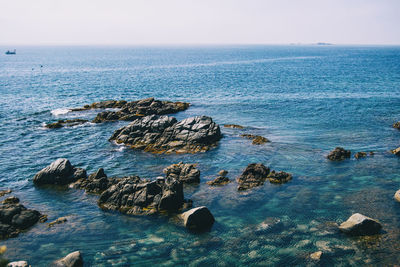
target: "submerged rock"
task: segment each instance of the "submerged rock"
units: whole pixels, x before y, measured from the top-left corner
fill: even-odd
[[[0,239],[4,239],[17,236],[21,231],[29,228],[35,224],[39,221],[42,215],[37,210],[28,209],[19,203],[19,199],[15,197],[8,198],[13,200],[11,201],[4,201],[0,207]]]
[[[289,181],[292,179],[292,174],[281,171],[279,172],[275,172],[274,170],[270,172],[267,178],[268,178],[271,183],[279,183],[279,184],[288,182]]]
[[[397,156],[400,156],[400,147],[399,147],[395,149],[391,151],[391,152]]]
[[[319,251],[315,252],[311,254],[310,255],[310,259],[317,261],[318,261],[320,260],[323,253],[322,251]]]
[[[227,128],[242,129],[244,129],[244,127],[240,125],[234,124],[225,124],[224,127]]]
[[[271,217],[267,218],[262,222],[256,226],[255,231],[257,233],[261,233],[265,234],[266,233],[275,232],[283,229],[284,226],[282,222],[279,218],[278,218]]]
[[[182,182],[174,179],[158,179],[154,181],[144,181],[136,176],[132,176],[118,179],[116,183],[111,186],[101,194],[98,203],[102,209],[119,211],[126,214],[139,215],[151,214],[164,211],[176,211],[181,208],[184,203],[183,189]]]
[[[69,120],[58,120],[57,122],[46,124],[45,127],[51,129],[55,129],[65,127],[70,127],[86,123],[89,120],[79,119],[73,119]]]
[[[207,207],[203,206],[202,207],[194,208],[190,210],[185,212],[181,215],[183,219],[185,227],[191,230],[199,231],[208,230],[211,228],[215,221],[214,217],[208,209]]]
[[[205,116],[199,116],[186,119],[179,122],[174,118],[166,116],[151,115],[134,120],[132,123],[115,131],[110,140],[114,140],[118,143],[122,143],[133,148],[155,153],[189,153],[204,152],[217,145],[217,143],[222,137],[219,126],[209,117]]]
[[[165,174],[167,179],[171,179],[171,178],[176,180],[181,181],[184,183],[199,183],[200,181],[200,171],[196,167],[197,164],[186,164],[182,162],[177,163],[179,164],[173,164],[164,169],[163,171]]]
[[[269,168],[260,163],[252,163],[254,164],[249,164],[241,175],[237,180],[239,184],[238,189],[239,190],[244,190],[252,188],[258,186],[263,185],[267,177],[270,172]]]
[[[81,254],[80,251],[75,251],[60,259],[54,262],[52,266],[57,267],[79,267],[83,266],[83,259]]]
[[[349,150],[345,150],[344,148],[340,147],[336,147],[335,149],[328,154],[327,158],[332,161],[339,161],[343,160],[347,158],[350,158],[351,154],[351,151]]]
[[[72,166],[69,160],[64,158],[60,158],[53,162],[47,167],[46,167],[40,171],[34,176],[33,181],[36,185],[52,184],[55,185],[65,185],[76,181],[81,178],[86,178],[86,170]]]
[[[351,235],[371,235],[379,233],[382,227],[380,223],[377,221],[373,219],[358,213],[356,213],[349,217],[347,221],[343,222],[339,227],[340,230],[345,233]]]
[[[400,121],[396,122],[392,125],[394,129],[395,128],[400,130]]]
[[[141,99],[143,100],[129,102],[119,103],[112,106],[112,108],[121,108],[117,111],[106,111],[99,113],[93,121],[94,123],[98,123],[108,121],[114,121],[119,120],[132,121],[140,117],[151,115],[162,115],[175,113],[186,110],[190,105],[189,103],[181,102],[176,102],[155,100],[154,98]]]
[[[258,135],[246,134],[242,134],[241,136],[246,138],[252,140],[252,144],[257,145],[263,144],[269,142],[271,142],[266,138]]]
[[[397,190],[394,196],[395,200],[399,202],[400,202],[400,189],[398,190]]]

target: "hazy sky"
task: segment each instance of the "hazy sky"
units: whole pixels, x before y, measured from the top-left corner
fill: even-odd
[[[0,0],[0,44],[164,44],[271,44],[329,42],[339,44],[400,44],[400,0],[249,0],[88,0]]]

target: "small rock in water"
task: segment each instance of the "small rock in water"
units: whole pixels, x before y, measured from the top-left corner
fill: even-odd
[[[238,189],[239,190],[244,190],[263,185],[268,176],[270,172],[269,168],[260,163],[253,163],[248,165],[239,178],[237,179],[239,184]]]
[[[46,124],[45,127],[51,129],[56,129],[64,127],[70,127],[86,123],[89,120],[79,119],[73,119],[69,120],[58,120],[57,122]]]
[[[27,261],[16,261],[8,263],[7,267],[30,267],[30,266]]]
[[[79,267],[83,266],[83,259],[81,254],[80,251],[75,251],[60,259],[54,262],[52,266],[57,267]]]
[[[240,125],[234,124],[225,124],[224,127],[227,128],[243,129],[244,129],[244,127]]]
[[[328,154],[327,158],[330,160],[335,161],[339,161],[343,160],[347,158],[350,158],[351,155],[351,151],[345,149],[341,147],[336,147],[335,149]]]
[[[391,152],[397,156],[400,156],[400,147],[399,147],[395,149],[391,151]]]
[[[285,183],[291,180],[292,178],[292,174],[281,171],[279,172],[275,172],[274,170],[270,172],[267,178],[268,178],[271,183],[278,183],[280,184]]]
[[[0,197],[4,196],[4,195],[12,193],[12,190],[10,189],[4,189],[6,190],[1,190],[0,193]]]
[[[381,224],[377,221],[373,219],[358,213],[356,213],[349,217],[347,221],[343,222],[339,227],[340,230],[345,233],[351,235],[371,235],[378,234],[382,228]]]
[[[184,183],[199,183],[200,181],[200,171],[196,167],[197,164],[186,164],[182,162],[177,163],[179,164],[173,164],[164,169],[163,171],[166,175],[166,179],[170,178],[178,180],[183,182]]]
[[[224,170],[220,170],[218,173],[219,176],[221,176],[225,177],[228,173],[228,171]]]
[[[48,225],[48,227],[51,227],[57,224],[61,224],[65,222],[67,222],[67,217],[62,217],[58,218],[54,221],[50,222]]]
[[[11,196],[7,198],[1,203],[6,204],[15,204],[19,203],[20,200],[16,197],[15,196]]]
[[[318,261],[320,260],[322,255],[322,251],[319,251],[315,252],[311,254],[310,253],[310,258],[313,260]]]
[[[194,208],[182,214],[181,215],[184,221],[184,226],[189,229],[192,230],[198,231],[209,230],[212,226],[215,220],[213,216],[207,207],[203,206],[202,207]]]
[[[225,185],[231,182],[230,179],[224,176],[218,176],[218,177],[211,181],[206,182],[207,184],[212,186]]]
[[[241,136],[252,140],[252,144],[257,145],[263,144],[269,142],[271,142],[266,138],[258,135],[246,134],[242,134]]]
[[[400,121],[397,122],[392,125],[394,129],[395,128],[400,130]]]
[[[397,191],[396,192],[394,196],[395,200],[399,202],[400,202],[400,189]]]

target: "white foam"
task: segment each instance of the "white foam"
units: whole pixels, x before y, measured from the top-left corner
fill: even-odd
[[[60,108],[58,109],[52,110],[51,113],[53,116],[57,116],[66,114],[72,110],[65,108]]]

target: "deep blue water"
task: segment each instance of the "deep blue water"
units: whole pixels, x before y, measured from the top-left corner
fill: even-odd
[[[174,266],[300,265],[311,264],[307,257],[310,253],[320,250],[326,251],[322,264],[342,266],[377,265],[391,265],[400,263],[400,205],[393,200],[393,193],[400,188],[400,159],[387,151],[400,146],[400,132],[390,125],[400,119],[400,47],[344,46],[202,46],[196,47],[17,47],[17,56],[0,55],[0,188],[11,188],[25,206],[48,214],[49,222],[61,216],[69,216],[69,222],[51,228],[39,223],[29,231],[1,243],[9,247],[5,256],[12,260],[27,260],[34,266],[44,266],[74,250],[82,251],[87,266],[148,266],[158,264]],[[210,232],[198,235],[189,232],[168,217],[132,217],[101,211],[96,204],[97,197],[78,190],[60,190],[37,188],[32,185],[32,175],[59,157],[67,157],[74,165],[86,168],[89,173],[102,166],[109,177],[135,174],[148,178],[160,176],[164,167],[180,161],[197,163],[201,173],[201,185],[185,187],[185,197],[194,200],[194,206],[207,205],[217,220]],[[197,115],[209,115],[219,124],[233,123],[247,126],[246,131],[222,128],[224,136],[218,148],[205,153],[193,155],[155,155],[123,148],[107,141],[113,131],[128,122],[93,124],[47,131],[42,125],[63,118],[93,118],[97,111],[61,114],[64,109],[108,99],[135,100],[151,96],[158,99],[189,102],[193,105],[186,111],[173,115],[179,119]],[[285,185],[266,185],[243,193],[236,190],[236,182],[220,188],[210,188],[205,182],[214,178],[219,170],[226,169],[233,180],[252,162],[261,162],[274,169],[292,172],[294,179]],[[327,231],[327,225],[344,221],[355,211],[382,221],[384,234],[373,238],[351,238],[341,234]],[[325,157],[337,145],[354,151],[376,151],[375,156],[360,160],[352,159],[338,163],[328,162]],[[268,217],[280,218],[284,225],[283,229],[257,235],[253,230]],[[239,136],[243,132],[262,135],[273,142],[257,147]]]

